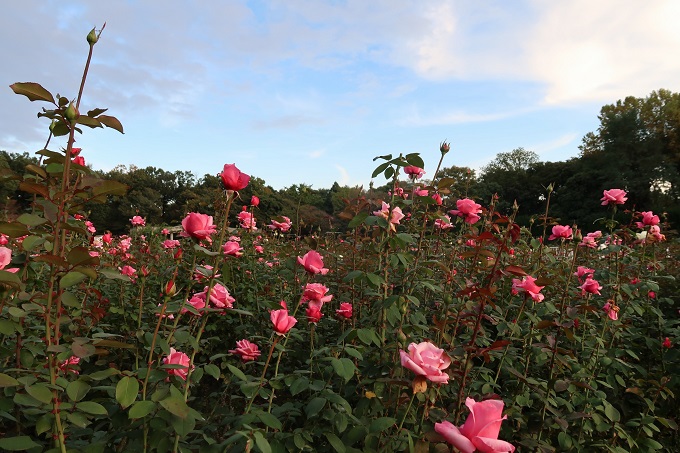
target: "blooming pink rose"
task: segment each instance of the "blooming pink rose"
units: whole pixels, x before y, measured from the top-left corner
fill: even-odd
[[[319,274],[324,275],[328,273],[329,269],[323,267],[324,265],[322,256],[315,250],[311,250],[302,257],[297,256],[297,262],[304,267],[307,272],[312,275]]]
[[[649,235],[655,239],[655,240],[660,242],[665,240],[665,235],[661,234],[659,225],[651,225],[649,231]]]
[[[243,249],[238,242],[230,240],[222,246],[223,254],[229,256],[239,257],[243,255],[242,251]]]
[[[145,226],[145,219],[140,216],[137,215],[130,219],[131,224],[134,226]]]
[[[591,277],[587,277],[584,283],[578,288],[582,289],[582,294],[584,295],[587,293],[601,295],[599,291],[603,288],[598,282]]]
[[[440,194],[438,193],[434,193],[431,198],[435,201],[436,205],[440,206],[443,204],[443,200]]]
[[[137,271],[132,266],[126,265],[121,268],[120,269],[120,270],[122,274],[130,277],[134,277]]]
[[[570,226],[556,225],[552,227],[552,233],[548,239],[551,240],[559,239],[557,238],[572,240],[573,236],[572,228]]]
[[[82,166],[84,166],[86,165],[85,160],[83,156],[77,156],[72,159],[72,163]]]
[[[238,219],[242,228],[252,230],[257,230],[255,217],[248,211],[241,211],[237,216]]]
[[[277,229],[282,232],[286,232],[289,231],[292,226],[292,222],[291,222],[290,218],[289,218],[285,216],[281,216],[279,219],[282,221],[275,220],[277,219],[272,219],[271,224],[267,226],[271,229]]]
[[[597,240],[601,238],[602,236],[602,232],[598,230],[598,231],[593,232],[588,234],[582,238],[582,242],[578,244],[580,245],[578,246],[583,246],[591,248],[596,248],[597,246]]]
[[[311,306],[316,306],[320,309],[323,305],[323,304],[331,301],[333,297],[332,295],[326,295],[329,290],[327,287],[319,283],[308,283],[305,287],[303,293],[303,299],[307,301]]]
[[[236,346],[237,345],[236,349],[228,351],[231,353],[240,356],[243,362],[252,361],[256,360],[261,354],[261,353],[257,345],[253,343],[246,339],[242,339],[244,340],[237,341]]]
[[[424,169],[421,168],[416,166],[409,165],[409,166],[404,167],[404,172],[412,178],[410,179],[420,179],[425,173]]]
[[[221,179],[225,190],[229,190],[236,191],[244,189],[248,184],[251,176],[241,172],[234,164],[225,164],[223,170],[220,174]]]
[[[603,191],[603,196],[601,199],[602,202],[601,205],[616,204],[616,205],[620,204],[624,204],[627,200],[627,194],[624,190],[620,189],[612,189]]]
[[[205,214],[190,212],[182,221],[183,231],[179,235],[183,237],[191,237],[198,240],[206,240],[210,243],[212,241],[210,236],[216,232],[216,227],[213,223],[213,217]]]
[[[373,212],[373,215],[383,218],[387,220],[389,217],[389,226],[392,231],[396,231],[395,225],[399,225],[401,220],[405,217],[400,207],[396,207],[390,211],[390,205],[383,201],[382,204],[381,210]]]
[[[648,293],[648,297],[651,299],[655,299],[656,297],[656,293],[653,291],[649,291]]]
[[[87,220],[89,221],[85,221],[85,225],[88,232],[92,233],[92,234],[96,232],[96,229],[91,221]]]
[[[636,222],[636,227],[643,229],[649,226],[658,225],[660,221],[658,215],[654,215],[652,211],[641,212],[642,218],[642,222]]]
[[[71,155],[74,156],[78,156],[82,150],[82,148],[78,148],[74,147],[71,150]]]
[[[517,279],[513,279],[513,291],[517,292],[521,290],[530,295],[535,302],[540,302],[544,299],[544,295],[539,293],[545,286],[539,286],[535,284],[536,279],[531,276],[526,276],[521,280]]]
[[[444,230],[448,229],[453,228],[453,225],[449,216],[447,215],[443,215],[444,219],[439,218],[435,219],[434,224],[434,226],[440,229]]]
[[[256,252],[261,254],[264,253],[264,249],[263,246],[259,245],[255,245],[254,248]]]
[[[573,275],[578,277],[578,278],[581,282],[584,277],[593,277],[595,270],[584,266],[578,266],[577,270]]]
[[[459,428],[447,421],[435,424],[435,431],[443,436],[447,442],[455,447],[463,453],[473,453],[477,451],[488,453],[512,453],[516,450],[512,444],[498,439],[502,421],[508,417],[502,415],[504,404],[502,400],[489,400],[477,402],[471,398],[466,398],[466,405],[471,411],[463,426]]]
[[[165,249],[173,249],[180,246],[180,242],[177,240],[172,240],[168,239],[168,240],[163,241],[162,246]]]
[[[3,246],[8,244],[9,242],[9,236],[6,235],[2,233],[0,233],[0,246]]]
[[[443,371],[451,364],[450,358],[445,354],[444,350],[437,347],[433,344],[429,342],[422,342],[418,344],[412,342],[408,347],[408,353],[400,349],[401,365],[419,375],[424,376],[433,383],[448,383],[449,375]]]
[[[184,380],[188,379],[187,378],[189,368],[190,360],[187,354],[177,351],[171,347],[169,355],[163,358],[163,365],[178,365],[182,366],[178,368],[166,369],[166,372],[170,375],[174,375],[179,377]]]
[[[197,293],[190,298],[187,302],[190,305],[198,312],[200,317],[202,311],[206,306],[206,298],[204,293]],[[185,308],[182,308],[181,313],[184,314],[188,312],[194,314]]]
[[[250,205],[254,207],[260,206],[259,205],[260,201],[259,197],[253,195],[251,198]]]
[[[111,244],[111,243],[113,239],[112,235],[109,231],[102,236],[102,241],[107,244]]]
[[[287,309],[282,309],[278,310],[273,310],[270,315],[270,318],[274,326],[275,332],[279,335],[284,335],[289,332],[292,328],[297,322],[296,318],[289,316]]]
[[[473,224],[480,220],[480,216],[478,214],[482,213],[481,206],[468,198],[460,199],[456,201],[457,209],[449,211],[450,214],[465,218],[465,223]]]
[[[0,247],[0,269],[4,269],[11,261],[12,252],[10,248],[4,247]]]
[[[426,189],[421,189],[420,187],[416,187],[414,191],[414,195],[422,197],[427,197],[429,193],[430,192]]]
[[[313,323],[318,323],[323,315],[319,306],[311,305],[306,309],[306,313],[308,320],[308,322]]]
[[[340,317],[346,319],[351,319],[353,315],[353,307],[351,303],[344,302],[340,304],[340,308],[336,310],[336,314]]]
[[[162,236],[163,235],[167,235],[170,234],[169,230],[167,228],[163,228],[161,231]]]
[[[211,289],[209,298],[207,298],[212,305],[216,308],[221,309],[229,309],[233,308],[233,304],[236,300],[232,297],[231,297],[227,289],[222,285],[216,282]],[[206,295],[209,288],[210,287],[206,286],[201,294]]]

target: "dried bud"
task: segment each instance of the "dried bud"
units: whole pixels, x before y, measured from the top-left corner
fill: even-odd
[[[87,36],[87,41],[91,46],[98,42],[98,36],[94,27],[89,33]]]
[[[71,123],[76,123],[79,117],[81,115],[73,102],[71,102],[67,108],[65,112],[65,116],[67,120]]]
[[[440,145],[440,152],[444,155],[450,151],[450,144],[444,141]]]

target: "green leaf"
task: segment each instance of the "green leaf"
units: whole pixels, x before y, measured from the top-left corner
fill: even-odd
[[[376,167],[376,168],[373,172],[371,178],[374,178],[384,171],[390,164],[390,162],[385,162]]]
[[[87,416],[81,412],[67,412],[67,418],[72,424],[77,426],[81,428],[85,428],[90,422]]]
[[[24,236],[29,234],[29,232],[25,225],[17,222],[0,222],[0,232],[12,238]]]
[[[46,219],[38,215],[26,213],[19,216],[16,221],[22,224],[33,227],[41,225],[47,222]]]
[[[363,223],[365,219],[369,216],[369,212],[360,212],[349,222],[348,227],[349,228],[354,228]]]
[[[261,453],[272,453],[272,451],[271,447],[269,443],[262,433],[258,431],[254,432],[255,443],[258,448],[263,452]]]
[[[145,401],[138,401],[133,404],[130,408],[128,413],[129,419],[137,419],[142,418],[148,415],[156,409],[156,403],[152,401],[147,400]]]
[[[71,271],[64,275],[60,280],[59,285],[60,289],[68,288],[77,284],[86,279],[86,275],[80,272],[75,271]]]
[[[114,368],[110,368],[103,370],[99,371],[89,374],[89,378],[96,380],[102,380],[115,375],[119,375],[120,371]]]
[[[351,360],[347,358],[343,358],[339,359],[335,358],[331,358],[331,363],[335,371],[340,377],[344,378],[346,383],[353,377],[355,372],[356,368]]]
[[[374,420],[370,423],[369,430],[370,433],[378,433],[390,428],[396,423],[396,419],[391,417],[381,417]]]
[[[181,418],[186,418],[189,413],[189,408],[184,400],[179,394],[173,394],[168,397],[164,399],[159,402],[161,406],[171,413]]]
[[[66,388],[67,394],[72,401],[77,402],[81,400],[86,396],[91,387],[90,385],[83,381],[79,380],[70,382]]]
[[[213,364],[206,364],[204,367],[204,371],[215,379],[219,380],[220,378],[220,368]]]
[[[108,415],[108,413],[104,406],[98,403],[90,401],[85,401],[77,404],[77,408],[83,412],[93,415]]]
[[[105,277],[105,278],[117,280],[130,281],[130,279],[128,276],[121,274],[118,270],[111,268],[103,268],[99,270],[99,273]]]
[[[620,414],[618,410],[608,402],[607,401],[603,401],[604,408],[604,412],[607,417],[610,420],[614,422],[618,422],[620,419]]]
[[[331,432],[326,432],[325,435],[331,445],[335,450],[336,452],[340,453],[344,453],[346,450],[345,446],[341,440],[341,439],[337,437],[338,436]]]
[[[80,116],[77,121],[77,123],[92,128],[103,127],[101,122],[99,120],[86,115],[80,115]]]
[[[97,118],[101,123],[110,128],[112,128],[123,134],[124,132],[123,127],[119,120],[113,116],[103,115],[99,115]]]
[[[372,285],[376,287],[380,287],[380,286],[384,281],[381,277],[375,274],[371,273],[366,273],[366,276],[369,281]]]
[[[8,271],[0,270],[0,283],[16,288],[19,288],[23,285],[17,274]],[[14,306],[10,308],[15,308]]]
[[[96,264],[100,263],[98,257],[94,257],[89,254],[89,249],[85,247],[81,246],[77,246],[70,250],[66,258],[68,263],[74,266]]]
[[[352,347],[346,346],[344,350],[347,354],[357,359],[362,360],[363,360],[363,356],[359,351]]]
[[[43,244],[45,242],[45,238],[38,236],[31,235],[31,236],[26,237],[22,242],[22,248],[27,251],[31,251],[36,247]]]
[[[245,382],[249,382],[245,374],[240,370],[234,366],[229,364],[227,364],[227,366],[231,373],[240,380]]]
[[[290,385],[290,389],[291,395],[295,396],[296,395],[309,388],[309,379],[304,376],[300,376]]]
[[[310,418],[318,414],[323,408],[327,402],[326,398],[319,397],[315,397],[307,404],[305,408],[305,412],[308,418]]]
[[[0,449],[8,451],[23,451],[41,446],[35,442],[28,436],[18,436],[16,437],[12,437],[0,439]]]
[[[126,185],[117,181],[110,180],[106,180],[100,182],[94,186],[92,191],[94,196],[111,195],[115,195],[122,196],[126,195],[129,186]]]
[[[273,429],[280,430],[282,429],[282,424],[277,417],[269,413],[261,411],[258,411],[256,414],[257,416],[264,424]]]
[[[424,162],[418,153],[413,153],[406,155],[405,158],[409,165],[415,166],[420,168],[424,168],[425,165]]]
[[[14,378],[6,374],[2,373],[0,373],[0,388],[5,387],[10,387],[17,386],[21,383]]]
[[[39,84],[34,82],[18,82],[10,85],[10,88],[17,94],[26,96],[30,101],[45,101],[56,105],[53,95],[47,90]]]
[[[52,402],[53,396],[52,390],[51,390],[45,385],[40,383],[25,387],[28,394],[37,400],[43,403],[48,404]]]
[[[126,408],[136,401],[139,391],[139,382],[135,377],[126,376],[119,381],[116,387],[116,393],[115,395],[116,399],[123,409]]]

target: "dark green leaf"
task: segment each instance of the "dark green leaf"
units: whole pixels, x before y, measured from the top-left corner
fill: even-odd
[[[135,419],[142,418],[150,414],[154,409],[155,411],[156,404],[155,402],[146,400],[147,401],[138,401],[133,404],[130,408],[128,412],[128,417],[131,419]]]
[[[0,449],[8,451],[24,451],[41,446],[35,442],[28,436],[18,436],[16,437],[8,437],[0,439]]]
[[[135,377],[126,376],[119,381],[116,388],[115,398],[121,406],[124,409],[131,405],[137,398],[139,391],[139,382]]]
[[[10,88],[17,94],[26,96],[30,101],[45,101],[56,105],[53,95],[47,90],[39,84],[34,82],[18,82],[10,85]]]

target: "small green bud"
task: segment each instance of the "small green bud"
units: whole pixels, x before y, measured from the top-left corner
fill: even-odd
[[[92,45],[96,44],[98,40],[98,36],[94,27],[89,33],[87,36],[87,42],[91,45]]]
[[[67,108],[65,112],[65,116],[69,122],[73,123],[77,122],[78,118],[79,118],[80,114],[78,110],[73,102],[71,102]]]
[[[445,141],[440,144],[440,150],[443,155],[444,155],[450,151],[450,144]]]

